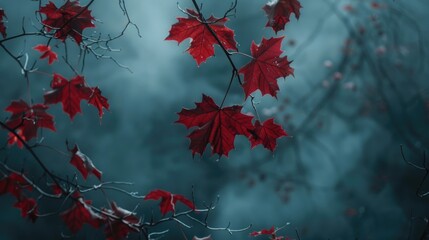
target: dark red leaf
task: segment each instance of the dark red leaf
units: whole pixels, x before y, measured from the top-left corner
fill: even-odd
[[[293,12],[298,20],[300,13],[300,8],[302,8],[301,4],[300,4],[299,0],[272,0],[266,4],[262,9],[266,12],[268,19],[268,23],[267,21],[266,27],[272,27],[276,33],[281,30],[284,30],[285,26],[290,20],[290,16]]]
[[[159,190],[154,190],[147,194],[144,199],[147,200],[156,200],[161,199],[160,206],[161,213],[164,215],[169,212],[175,212],[175,204],[179,201],[186,205],[187,206],[192,209],[195,209],[193,202],[187,199],[182,195],[177,194],[173,194],[169,192],[162,190],[157,189]]]
[[[91,205],[92,201],[88,200],[84,201],[82,197],[78,197],[75,202],[73,206],[69,209],[59,214],[61,217],[71,231],[72,233],[76,233],[82,228],[85,223],[90,225],[95,228],[99,227],[103,224],[104,220],[102,216],[95,212],[91,209]]]
[[[7,34],[6,33],[6,28],[4,24],[4,19],[6,16],[3,9],[0,8],[0,33],[2,34],[3,38],[6,38]]]
[[[50,46],[39,44],[41,45],[34,46],[36,47],[32,48],[38,51],[42,54],[40,58],[41,59],[48,58],[48,64],[52,64],[54,61],[58,60],[58,58],[57,54],[53,51],[52,51]]]
[[[18,199],[20,199],[23,190],[32,191],[33,189],[31,185],[20,175],[15,173],[11,173],[11,174],[0,179],[0,195],[7,193],[9,193],[16,197]]]
[[[73,1],[67,0],[64,5],[58,8],[56,6],[53,2],[49,1],[51,2],[40,8],[39,12],[45,15],[45,19],[41,22],[45,25],[47,31],[55,31],[55,37],[63,41],[69,36],[73,37],[79,45],[82,41],[82,33],[85,28],[91,28],[96,26],[91,22],[95,19],[91,15],[91,11],[86,7],[80,6],[79,1]]]
[[[7,126],[12,129],[15,129],[17,133],[24,141],[28,141],[33,138],[37,136],[37,130],[40,128],[46,128],[56,132],[53,119],[53,116],[45,112],[49,107],[43,104],[36,104],[30,107],[24,100],[17,100],[19,101],[14,101],[4,110],[11,113],[12,115],[6,122]],[[9,139],[8,143],[11,144],[17,143],[19,147],[22,147],[23,145],[16,135],[9,133]]]
[[[276,141],[277,139],[287,135],[287,134],[280,125],[274,123],[274,118],[273,120],[272,118],[267,120],[263,123],[262,124],[258,121],[256,121],[255,125],[254,134],[250,136],[250,141],[252,145],[252,148],[259,144],[263,144],[264,147],[272,151],[276,148]]]
[[[76,167],[86,181],[88,174],[92,174],[96,176],[99,180],[101,180],[102,172],[95,167],[91,159],[80,151],[77,145],[76,144],[72,150],[71,149],[72,155],[72,157],[69,163]]]
[[[109,110],[109,106],[108,99],[101,95],[101,90],[97,87],[93,88],[91,88],[92,92],[92,93],[88,101],[88,103],[93,105],[97,108],[99,113],[99,117],[102,118],[103,112],[102,108],[103,109],[104,108],[107,110]]]
[[[53,195],[60,196],[61,196],[63,192],[61,188],[61,187],[54,183],[53,184],[49,184],[50,188],[51,187]]]
[[[166,40],[176,40],[179,44],[187,38],[191,38],[190,46],[187,51],[190,53],[197,63],[199,65],[210,57],[214,55],[214,45],[219,43],[217,41],[208,28],[202,21],[198,13],[189,9],[187,11],[189,15],[188,18],[177,18],[178,22],[173,25]],[[225,24],[228,20],[228,18],[219,19],[212,16],[205,22],[209,22],[210,27],[217,36],[224,47],[228,50],[237,50],[237,44],[234,38],[234,31],[225,26]]]
[[[51,87],[53,90],[49,91],[44,94],[45,104],[55,104],[61,102],[63,107],[63,111],[69,115],[72,120],[76,114],[81,112],[80,104],[81,100],[89,100],[90,96],[92,92],[90,88],[86,86],[86,84],[83,76],[76,76],[69,81],[59,74],[54,73],[53,79],[51,83]]]
[[[38,208],[36,200],[32,198],[23,198],[14,204],[14,207],[20,209],[21,211],[21,216],[24,218],[28,217],[33,223],[37,220],[38,216]]]
[[[267,39],[263,38],[261,44],[258,45],[253,42],[251,48],[251,54],[254,59],[249,63],[240,69],[239,72],[244,75],[244,82],[243,86],[246,97],[247,97],[256,90],[260,90],[263,95],[268,94],[275,97],[279,88],[276,80],[281,77],[286,77],[293,74],[293,70],[290,66],[290,62],[288,61],[286,56],[280,57],[283,52],[281,49],[281,44],[283,37],[279,38],[273,38]]]
[[[105,228],[105,233],[108,240],[120,240],[126,238],[130,232],[140,232],[139,228],[134,225],[138,225],[140,221],[135,214],[129,211],[122,208],[118,207],[116,203],[112,201],[111,205],[111,209],[103,209],[103,212],[107,213],[106,216],[108,222]],[[108,217],[110,216],[114,216],[116,218]]]
[[[253,117],[241,113],[242,106],[235,105],[230,107],[221,108],[215,103],[211,97],[204,95],[201,103],[196,103],[196,109],[184,109],[178,114],[179,118],[176,122],[183,124],[188,128],[197,127],[188,137],[191,141],[190,146],[193,156],[196,153],[202,154],[209,143],[211,144],[213,154],[216,154],[228,156],[229,151],[234,148],[235,135],[242,135],[249,136],[250,132],[253,128],[251,121]]]
[[[272,228],[268,229],[263,229],[259,231],[255,231],[251,233],[250,232],[250,236],[254,236],[267,235],[271,235],[275,234],[275,230],[274,225]]]

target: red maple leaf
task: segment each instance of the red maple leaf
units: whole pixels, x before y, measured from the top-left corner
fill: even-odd
[[[63,111],[69,115],[72,120],[76,114],[81,112],[80,104],[81,100],[88,100],[92,92],[90,88],[86,86],[86,84],[83,76],[76,76],[69,81],[59,74],[54,73],[53,79],[51,83],[51,87],[53,90],[49,91],[44,94],[45,104],[55,104],[61,102],[63,107]]]
[[[6,16],[3,9],[0,8],[0,33],[2,34],[3,38],[6,38],[7,34],[6,33],[6,28],[4,24],[4,19]]]
[[[268,229],[263,229],[259,231],[255,231],[251,233],[250,232],[250,236],[254,236],[267,235],[274,235],[276,231],[275,230],[274,225],[272,228]]]
[[[104,220],[102,216],[95,212],[91,209],[91,205],[92,201],[90,200],[86,200],[84,201],[82,197],[78,197],[75,201],[74,205],[71,208],[59,214],[73,234],[76,233],[82,228],[85,223],[90,225],[95,228],[99,227],[103,224]]]
[[[281,30],[284,30],[285,26],[290,20],[290,16],[293,12],[298,20],[299,19],[300,13],[300,8],[303,8],[298,0],[272,0],[265,5],[262,9],[266,12],[268,19],[268,23],[267,21],[266,27],[272,27],[276,33]]]
[[[46,128],[56,132],[53,119],[53,116],[45,112],[49,107],[43,104],[36,104],[30,107],[24,100],[17,100],[19,101],[14,101],[4,110],[11,113],[12,115],[6,122],[7,126],[12,129],[15,129],[16,133],[25,141],[28,141],[33,138],[37,136],[37,130],[40,128]],[[18,146],[22,148],[23,144],[14,133],[9,133],[9,139],[8,143],[11,144],[17,143]]]
[[[32,198],[23,198],[14,204],[14,207],[20,209],[21,211],[21,216],[24,218],[28,217],[33,223],[37,220],[38,216],[38,208],[36,200]]]
[[[244,135],[248,137],[250,136],[250,132],[253,128],[251,121],[253,117],[241,113],[242,106],[235,105],[229,107],[221,108],[215,103],[211,97],[204,95],[201,103],[196,103],[196,109],[183,109],[178,113],[179,118],[176,122],[183,124],[188,128],[197,127],[188,137],[191,140],[190,147],[192,154],[199,153],[201,156],[209,142],[212,148],[212,153],[222,155],[228,156],[229,151],[234,148],[235,135]]]
[[[279,88],[276,80],[281,77],[286,77],[292,74],[293,76],[293,70],[290,66],[290,62],[288,61],[286,56],[280,57],[283,52],[281,49],[281,44],[283,37],[279,38],[273,38],[267,39],[263,38],[261,44],[259,45],[252,41],[251,52],[252,56],[254,59],[249,63],[240,69],[239,72],[244,75],[244,84],[242,85],[245,92],[246,98],[252,93],[257,90],[261,91],[262,95],[269,94],[275,97]]]
[[[91,159],[80,151],[77,145],[76,144],[72,150],[71,149],[72,155],[72,157],[69,163],[76,167],[86,181],[88,174],[92,174],[96,176],[100,181],[101,179],[102,172],[95,167]]]
[[[15,173],[11,173],[11,174],[0,179],[0,195],[7,193],[9,193],[13,195],[18,199],[22,198],[21,197],[22,192],[24,189],[30,191],[32,191],[32,187],[25,179],[25,178],[20,175]]]
[[[217,40],[212,34],[207,26],[197,13],[187,8],[188,18],[177,18],[178,22],[173,25],[166,40],[176,40],[179,44],[187,38],[191,38],[190,46],[187,50],[196,61],[198,65],[205,61],[210,57],[214,55],[214,44],[218,44]],[[215,33],[222,44],[227,50],[237,50],[237,44],[234,38],[234,31],[225,26],[225,24],[228,20],[228,18],[219,19],[212,16],[206,21],[214,33]]]
[[[58,9],[55,4],[51,2],[40,8],[39,13],[45,14],[46,18],[42,22],[45,26],[47,31],[49,32],[53,30],[55,31],[55,37],[63,41],[69,36],[73,37],[79,45],[82,41],[82,33],[85,28],[91,28],[96,26],[91,22],[95,19],[91,15],[91,11],[86,7],[80,6],[79,1],[73,1],[67,0],[67,2]]]
[[[36,47],[32,48],[38,51],[42,54],[40,58],[41,59],[49,58],[48,59],[48,64],[52,64],[54,61],[58,60],[58,55],[53,51],[52,51],[50,46],[39,44],[41,45],[34,46]]]
[[[259,144],[263,144],[264,147],[272,151],[276,148],[276,140],[281,137],[283,136],[287,136],[287,134],[280,125],[274,123],[274,119],[272,118],[267,120],[263,123],[262,124],[258,121],[255,122],[255,125],[254,134],[251,135],[250,139],[251,145],[252,143],[252,148]]]
[[[149,193],[145,196],[144,200],[156,200],[161,199],[160,206],[161,213],[164,215],[170,211],[175,212],[175,204],[179,201],[186,205],[187,206],[192,209],[195,209],[193,202],[189,200],[182,195],[177,194],[173,194],[167,191],[161,190],[157,189],[159,190],[154,190]]]
[[[106,215],[107,219],[107,223],[105,229],[105,233],[108,240],[120,240],[126,238],[131,231],[137,232],[141,231],[135,225],[139,224],[140,220],[136,216],[135,214],[125,209],[118,207],[116,203],[112,201],[111,205],[111,209],[103,209],[103,212],[107,213]],[[116,218],[108,217],[110,216],[114,216]]]
[[[99,113],[99,117],[102,118],[103,112],[103,108],[109,110],[109,106],[108,99],[105,97],[101,95],[101,90],[97,87],[93,88],[91,88],[92,92],[92,93],[88,101],[88,103],[93,105],[97,108]]]

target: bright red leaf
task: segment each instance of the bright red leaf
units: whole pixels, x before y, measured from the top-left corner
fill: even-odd
[[[72,150],[71,149],[72,155],[72,157],[69,163],[76,167],[83,177],[86,180],[89,174],[93,174],[94,175],[100,180],[101,180],[102,172],[95,167],[91,159],[80,151],[77,145],[76,144]]]
[[[53,90],[49,91],[44,94],[45,104],[55,104],[61,102],[63,107],[63,111],[69,115],[72,120],[76,114],[81,112],[80,104],[81,100],[88,100],[92,92],[90,88],[86,86],[86,84],[83,76],[76,76],[69,81],[59,74],[55,73],[53,79],[51,83],[51,87]]]
[[[268,229],[263,229],[259,231],[255,231],[251,233],[250,232],[250,236],[254,236],[267,235],[271,235],[275,234],[275,230],[274,225],[272,228]]]
[[[6,38],[7,34],[6,33],[6,28],[4,24],[4,19],[6,16],[3,9],[0,8],[0,33],[2,34],[3,38]]]
[[[24,218],[28,217],[33,223],[37,220],[38,214],[38,208],[36,200],[32,198],[23,198],[14,204],[14,207],[20,209],[21,211],[21,216]]]
[[[281,30],[285,30],[285,26],[290,20],[290,16],[293,12],[298,20],[299,19],[300,13],[300,8],[302,8],[301,4],[300,4],[299,0],[272,0],[266,4],[262,9],[266,12],[268,19],[268,23],[267,21],[266,27],[272,27],[276,33]]]
[[[56,132],[53,119],[53,116],[47,113],[46,111],[49,107],[43,104],[37,104],[30,106],[23,100],[17,100],[19,101],[14,101],[4,110],[11,113],[12,115],[6,122],[8,127],[15,130],[22,140],[27,141],[37,136],[37,130],[40,128],[46,128]],[[9,139],[8,143],[11,144],[17,143],[19,147],[22,147],[23,145],[16,135],[9,133]]]
[[[11,173],[11,174],[0,179],[0,195],[7,193],[9,193],[16,197],[18,199],[22,198],[21,197],[22,191],[25,190],[32,191],[32,186],[20,175],[15,173]]]
[[[254,59],[249,63],[240,69],[239,72],[244,75],[244,82],[243,87],[245,92],[246,98],[252,93],[257,90],[261,91],[262,95],[268,94],[275,97],[279,88],[276,80],[281,77],[286,77],[293,74],[293,70],[290,66],[290,62],[288,61],[286,56],[280,57],[283,52],[281,49],[281,44],[283,37],[279,38],[273,38],[267,39],[263,38],[260,46],[253,42],[251,48],[251,54]]]
[[[197,63],[199,65],[210,57],[214,55],[214,45],[219,43],[210,31],[207,25],[203,23],[198,13],[192,10],[188,9],[187,12],[189,14],[188,18],[177,18],[178,22],[173,25],[166,40],[176,40],[179,44],[187,38],[191,38],[190,46],[187,51],[190,53]],[[228,18],[219,19],[212,16],[208,19],[206,21],[214,33],[215,33],[222,44],[227,50],[237,50],[237,44],[234,38],[234,31],[225,26],[225,24],[228,20]]]
[[[130,232],[139,232],[140,230],[134,225],[139,224],[140,220],[136,216],[135,214],[125,209],[118,207],[116,203],[112,201],[111,205],[111,209],[103,209],[104,212],[108,214],[106,215],[108,223],[105,228],[105,233],[108,240],[120,240],[126,238]],[[117,218],[108,217],[114,215]]]
[[[215,103],[211,97],[204,95],[201,103],[196,103],[196,109],[183,109],[178,113],[179,118],[176,122],[183,124],[188,128],[197,127],[188,137],[191,140],[190,147],[192,154],[198,153],[202,155],[208,143],[210,143],[212,148],[212,153],[222,155],[228,156],[229,151],[234,148],[235,135],[244,135],[249,137],[250,132],[253,128],[251,121],[253,117],[241,113],[242,106],[235,105],[230,107],[221,108]]]
[[[154,190],[147,194],[144,199],[147,200],[156,200],[161,199],[160,206],[161,213],[164,215],[170,211],[175,212],[175,204],[179,201],[186,205],[187,206],[192,209],[195,209],[193,202],[189,200],[182,195],[177,194],[173,194],[169,192],[162,190],[157,189],[159,190]]]
[[[272,151],[276,148],[276,141],[277,139],[287,135],[287,134],[280,125],[274,123],[274,118],[273,120],[272,118],[267,120],[263,123],[262,124],[258,121],[255,122],[255,125],[254,134],[251,135],[250,139],[251,145],[252,143],[252,148],[259,144],[261,144],[266,148]]]
[[[99,117],[102,118],[103,112],[103,108],[106,108],[104,109],[109,110],[109,106],[108,99],[105,97],[101,95],[101,90],[97,87],[93,88],[91,88],[92,92],[92,93],[88,101],[88,103],[93,105],[97,108],[99,113]]]
[[[56,6],[52,1],[40,8],[39,12],[45,15],[46,18],[42,21],[46,28],[47,32],[55,31],[55,37],[63,41],[69,36],[73,37],[79,45],[82,41],[82,33],[85,28],[91,28],[96,26],[91,22],[95,19],[91,15],[91,11],[86,7],[80,6],[79,1],[73,1],[67,0],[64,5],[58,8]]]
[[[59,214],[61,217],[71,231],[72,233],[76,233],[82,228],[85,223],[90,225],[95,228],[99,227],[103,224],[104,220],[102,216],[95,212],[91,209],[91,205],[92,201],[88,200],[84,201],[82,197],[78,197],[75,202],[73,206],[69,209]]]
[[[48,59],[48,64],[52,64],[54,61],[58,60],[58,55],[53,51],[52,51],[50,46],[39,44],[41,45],[34,46],[36,47],[32,48],[38,51],[42,54],[40,58],[41,59],[49,58]]]

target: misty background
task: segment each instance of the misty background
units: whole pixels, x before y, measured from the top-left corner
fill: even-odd
[[[429,33],[427,12],[429,4],[426,0],[402,1],[378,1],[379,7],[371,5],[376,1],[358,0],[341,1],[319,0],[302,0],[301,19],[291,18],[291,22],[276,36],[286,36],[282,47],[295,70],[294,77],[279,80],[280,89],[277,99],[256,94],[257,109],[263,120],[273,117],[291,136],[279,140],[274,154],[259,146],[253,149],[244,137],[238,137],[228,159],[210,155],[210,149],[201,157],[192,157],[185,127],[174,123],[182,107],[193,108],[195,102],[200,102],[202,93],[212,96],[217,103],[221,101],[229,80],[231,68],[220,48],[216,46],[216,55],[198,67],[186,50],[190,44],[185,40],[179,47],[176,42],[164,40],[177,17],[186,17],[178,10],[176,1],[127,0],[128,14],[141,31],[141,39],[133,27],[127,29],[125,36],[112,43],[111,47],[122,51],[108,53],[132,72],[117,66],[113,61],[88,58],[83,74],[90,86],[99,86],[111,105],[100,122],[95,108],[82,104],[83,112],[71,122],[59,104],[50,107],[49,112],[55,116],[57,132],[43,131],[43,143],[66,152],[66,139],[72,144],[76,143],[103,173],[103,180],[129,181],[135,184],[124,189],[143,195],[158,188],[191,197],[193,185],[197,206],[201,207],[221,197],[215,210],[209,216],[211,226],[241,228],[253,223],[252,231],[289,224],[279,233],[297,240],[296,229],[302,239],[419,239],[427,226],[428,200],[415,195],[424,172],[407,165],[402,159],[400,149],[402,143],[407,159],[421,165],[424,151],[429,148],[429,92],[427,48]],[[18,209],[10,207],[15,200],[8,196],[0,196],[0,239],[57,239],[70,234],[60,218],[53,216],[39,219],[34,225],[21,217]],[[249,53],[250,44],[275,35],[272,30],[264,27],[267,20],[262,8],[266,0],[239,0],[236,14],[226,25],[234,30],[240,52]],[[26,99],[26,84],[18,65],[2,51],[1,56],[0,108],[5,109],[13,99]],[[127,22],[116,1],[96,1],[91,8],[97,27],[84,32],[119,33]],[[29,30],[35,23],[34,11],[39,7],[36,0],[0,1],[7,15],[8,35],[20,34],[23,15]],[[34,177],[42,174],[27,153],[14,146],[0,150],[1,159],[17,169],[30,169]],[[153,201],[144,202],[110,191],[108,200],[114,200],[130,211],[139,203],[138,213],[149,218],[151,212],[158,213],[158,203]],[[73,175],[74,170],[68,163],[69,159],[48,149],[41,148],[36,151],[47,164],[58,173]],[[211,232],[195,224],[195,229],[183,229],[187,237],[212,235],[214,239],[250,239],[248,231],[230,236],[225,232]],[[43,91],[48,89],[51,77],[36,73],[31,75],[31,95],[35,103],[43,101]],[[31,48],[45,39],[29,38],[6,43],[14,52],[27,51],[32,62],[40,56]],[[203,14],[222,16],[232,1],[223,1],[203,1]],[[46,73],[58,72],[69,79],[75,74],[61,62],[48,67],[44,61],[39,62],[39,71]],[[184,239],[177,223],[160,225],[158,230],[171,229],[162,239]],[[226,101],[228,105],[244,103],[243,91],[236,82]],[[71,239],[100,239],[103,231],[90,231],[86,229]],[[107,206],[106,198],[98,191],[90,194],[98,206]],[[242,67],[249,59],[234,54],[234,61]],[[192,7],[191,0],[180,0],[179,4],[183,9]],[[1,131],[2,144],[7,142],[6,131]],[[246,101],[243,112],[254,112]],[[94,177],[89,177],[87,184],[97,184]],[[1,118],[5,119],[10,115],[2,111]],[[138,235],[131,234],[129,239],[138,239]]]

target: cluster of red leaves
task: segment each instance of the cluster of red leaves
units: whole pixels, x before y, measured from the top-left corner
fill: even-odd
[[[86,224],[95,228],[99,228],[104,225],[106,226],[104,230],[107,240],[117,240],[126,238],[130,232],[137,232],[141,231],[138,227],[140,220],[134,213],[120,207],[119,208],[115,202],[110,203],[110,209],[106,209],[104,208],[98,211],[95,211],[90,200],[84,200],[83,196],[76,193],[71,197],[74,201],[73,205],[68,209],[59,214],[72,233],[77,233]],[[193,203],[182,195],[172,193],[162,190],[154,190],[146,195],[145,200],[157,200],[161,199],[160,208],[162,214],[165,215],[166,213],[175,211],[175,204],[179,201],[192,209],[196,209]]]
[[[101,91],[96,87],[92,88],[87,86],[84,77],[79,75],[74,77],[69,81],[65,78],[59,74],[55,73],[53,79],[51,83],[51,87],[53,90],[49,91],[44,94],[45,104],[55,104],[61,102],[63,107],[63,111],[69,115],[72,120],[76,114],[81,112],[80,102],[83,100],[87,100],[89,104],[94,105],[98,109],[100,118],[102,117],[103,113],[103,108],[109,110],[109,105],[106,98],[101,95]]]
[[[45,100],[45,104],[38,104],[30,105],[22,100],[12,102],[5,110],[12,114],[6,123],[9,128],[15,130],[16,134],[10,133],[8,143],[11,145],[15,143],[22,148],[23,144],[23,141],[28,141],[37,136],[37,132],[39,128],[46,128],[55,131],[53,116],[45,112],[49,108],[47,104],[55,104],[61,102],[63,106],[63,111],[66,112],[72,120],[75,115],[81,111],[80,104],[81,100],[87,100],[89,104],[93,105],[98,109],[100,119],[103,114],[103,108],[109,110],[109,104],[106,98],[100,94],[101,92],[98,87],[88,87],[85,82],[84,77],[80,76],[75,77],[69,81],[60,75],[55,73],[51,85],[53,90],[46,92],[44,96]]]
[[[83,197],[78,194],[73,194],[74,204],[68,209],[59,214],[72,233],[76,233],[82,229],[85,223],[94,228],[99,228],[105,224],[105,230],[104,230],[107,240],[118,240],[126,238],[130,232],[134,231],[138,233],[139,229],[135,225],[139,224],[140,220],[136,217],[134,213],[119,207],[113,201],[110,205],[111,209],[103,209],[99,212],[97,212],[93,209],[91,200],[84,200]]]
[[[290,240],[290,238],[282,236],[277,236],[277,231],[274,227],[274,226],[269,229],[263,229],[259,231],[255,231],[250,233],[249,235],[255,237],[263,235],[268,235],[270,240]]]
[[[87,7],[80,6],[79,1],[72,1],[68,0],[62,6],[58,8],[53,2],[50,2],[46,5],[40,8],[39,12],[47,17],[41,22],[45,25],[46,31],[55,31],[54,37],[64,41],[66,40],[67,36],[71,36],[79,45],[82,41],[82,33],[85,28],[91,28],[96,26],[93,23],[94,18],[92,17],[91,12]]]
[[[17,143],[18,146],[22,148],[23,144],[24,143],[20,140],[27,141],[37,136],[37,130],[40,128],[46,128],[54,131],[56,130],[54,125],[53,116],[47,113],[48,106],[43,104],[36,104],[31,106],[22,100],[17,101],[13,101],[5,110],[11,113],[13,115],[7,120],[6,124],[9,128],[13,129],[18,134],[9,133],[9,138],[8,143],[11,144]]]
[[[4,39],[7,35],[6,32],[6,28],[4,24],[4,19],[6,16],[3,9],[0,8],[0,32],[2,35]]]
[[[280,125],[275,124],[273,119],[269,119],[261,124],[259,119],[255,120],[255,125],[251,124],[253,117],[241,113],[242,106],[235,105],[228,107],[218,106],[211,97],[203,95],[202,103],[196,103],[196,109],[183,109],[178,113],[179,118],[176,122],[184,125],[188,128],[197,128],[187,136],[191,139],[190,148],[194,156],[196,152],[202,155],[207,145],[211,144],[212,154],[227,155],[234,147],[235,135],[243,135],[249,139],[253,148],[259,144],[272,151],[276,149],[276,139],[287,135]],[[197,63],[199,65],[210,57],[214,55],[214,44],[220,44],[224,50],[231,50],[238,51],[236,42],[234,38],[234,31],[226,27],[227,18],[217,18],[213,16],[207,19],[193,10],[187,9],[188,18],[178,18],[178,22],[173,25],[166,40],[174,40],[180,43],[187,38],[191,39],[190,46],[187,50]],[[244,74],[244,80],[242,85],[246,98],[256,91],[276,97],[279,89],[277,80],[294,74],[286,55],[282,56],[281,44],[284,37],[267,39],[263,38],[261,44],[251,43],[251,54],[252,60],[240,69],[239,74]],[[290,16],[293,12],[299,19],[301,5],[298,0],[275,0],[266,4],[263,8],[269,19],[266,27],[272,27],[276,33],[284,28],[286,23],[290,22]]]
[[[85,99],[90,105],[97,107],[100,119],[103,114],[103,108],[107,110],[109,109],[108,99],[101,95],[101,90],[97,87],[89,87],[85,81],[83,76],[76,76],[69,81],[59,74],[54,73],[51,83],[52,90],[44,93],[44,104],[38,104],[30,105],[22,100],[12,102],[5,110],[13,114],[6,123],[8,127],[14,130],[16,134],[10,133],[8,143],[11,145],[15,143],[22,148],[24,141],[28,141],[37,136],[37,132],[39,128],[47,128],[55,132],[53,116],[46,112],[49,104],[62,103],[63,110],[73,120],[76,114],[81,112],[80,102]],[[88,27],[93,27],[91,12],[86,5],[85,7],[80,6],[79,1],[72,1],[68,0],[58,9],[54,3],[50,2],[44,6],[40,7],[39,12],[46,15],[46,19],[42,21],[48,31],[56,30],[55,37],[63,41],[69,36],[73,37],[78,44],[82,41],[82,30]],[[58,55],[53,51],[49,45],[38,44],[32,48],[41,53],[40,59],[48,59],[48,64],[52,64],[58,60]],[[6,36],[3,20],[5,16],[4,11],[0,8],[0,33]],[[75,166],[79,165],[74,161]]]
[[[228,156],[229,151],[234,149],[234,141],[236,135],[244,135],[251,141],[252,147],[261,144],[266,148],[272,151],[275,149],[277,139],[283,136],[287,136],[286,132],[278,125],[274,123],[273,118],[266,121],[261,125],[257,120],[255,126],[252,123],[253,117],[241,113],[242,107],[237,105],[222,108],[217,105],[210,96],[203,95],[202,103],[196,103],[196,109],[183,109],[178,113],[179,117],[177,122],[183,124],[188,128],[197,127],[188,137],[191,141],[190,148],[193,154],[198,153],[202,155],[208,143],[210,143],[212,148],[212,153],[215,154]]]
[[[0,195],[8,193],[14,196],[17,200],[13,207],[21,209],[21,216],[24,218],[29,218],[33,222],[37,221],[38,213],[38,206],[36,200],[32,198],[27,197],[24,192],[25,191],[32,192],[33,188],[29,182],[21,175],[14,173],[12,173],[7,176],[4,176],[0,181]]]

